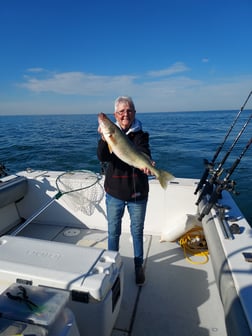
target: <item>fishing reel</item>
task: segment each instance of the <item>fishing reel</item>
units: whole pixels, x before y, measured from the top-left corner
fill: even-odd
[[[230,182],[228,191],[232,192],[234,195],[238,195],[241,193],[236,190],[236,182],[233,180],[230,181]]]
[[[222,174],[224,170],[221,166],[221,168],[218,167],[214,169],[214,166],[211,171],[211,175],[213,180],[214,181],[219,178]]]
[[[236,182],[233,180],[220,180],[222,181],[218,181],[218,185],[219,185],[221,190],[227,190],[227,191],[236,195],[240,195],[238,194],[240,193],[235,190],[236,186]]]
[[[204,161],[204,164],[205,168],[206,168],[210,171],[212,171],[214,167],[214,163],[209,161],[206,159],[202,160]]]

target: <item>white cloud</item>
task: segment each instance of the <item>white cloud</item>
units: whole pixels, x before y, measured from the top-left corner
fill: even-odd
[[[80,72],[63,72],[65,73],[52,74],[46,78],[42,78],[27,76],[25,76],[25,82],[18,85],[36,93],[45,92],[50,92],[67,95],[77,95],[86,96],[101,95],[105,95],[110,91],[118,89],[118,87],[127,87],[131,85],[136,76],[128,76],[124,75],[120,76],[101,76],[92,74],[88,74]]]
[[[148,71],[149,77],[145,74],[137,75],[105,76],[80,72],[71,72],[53,73],[43,69],[43,71],[30,71],[28,75],[24,76],[24,81],[18,85],[36,95],[23,96],[22,102],[17,100],[16,108],[20,111],[23,105],[22,111],[37,111],[37,113],[66,113],[96,113],[100,111],[111,112],[113,101],[118,95],[131,95],[136,102],[137,110],[142,112],[167,111],[181,111],[227,109],[235,109],[239,107],[243,99],[251,89],[252,75],[222,78],[212,77],[210,83],[209,78],[199,80],[196,76],[189,76],[184,73],[190,69],[184,63],[176,63],[165,70]],[[5,113],[10,113],[15,110],[14,105],[6,103],[4,107],[2,101],[0,108]],[[249,102],[247,108],[251,108],[252,103]],[[24,102],[24,97],[26,97],[28,104]]]
[[[190,70],[191,69],[184,64],[185,63],[180,62],[176,62],[176,63],[169,67],[168,68],[154,71],[149,71],[147,74],[152,77],[160,77],[169,76],[180,73],[185,72]]]
[[[37,67],[35,68],[31,68],[27,69],[27,72],[38,73],[40,73],[46,71],[46,70],[42,68]]]
[[[94,95],[103,96],[110,94],[114,94],[117,92],[135,92],[135,90],[146,90],[146,88],[156,87],[160,90],[162,86],[165,90],[170,90],[174,91],[177,87],[182,88],[190,85],[194,85],[198,83],[198,81],[182,76],[172,76],[189,70],[188,66],[178,61],[169,68],[155,71],[150,71],[146,74],[149,76],[141,75],[135,76],[131,75],[111,76],[104,76],[92,74],[88,74],[83,72],[72,72],[52,73],[41,68],[28,69],[34,74],[25,75],[23,83],[18,84],[18,86],[29,90],[36,93],[50,92],[65,95],[96,96]],[[155,78],[155,83],[150,79]],[[161,77],[163,79],[156,80]]]

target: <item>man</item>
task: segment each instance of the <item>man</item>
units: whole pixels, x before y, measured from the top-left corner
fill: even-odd
[[[144,225],[149,189],[148,178],[147,174],[151,174],[147,168],[142,171],[127,164],[118,158],[114,153],[110,153],[108,146],[102,136],[98,143],[97,153],[98,159],[102,162],[108,162],[105,179],[104,186],[106,193],[106,202],[108,226],[108,250],[119,251],[119,243],[121,232],[121,223],[125,208],[126,206],[129,213],[130,219],[130,229],[133,240],[134,255],[135,277],[136,284],[140,286],[144,284],[145,280],[143,265],[143,235]],[[151,157],[149,145],[149,133],[143,132],[141,122],[135,116],[136,112],[133,100],[129,97],[123,96],[116,98],[114,114],[116,120],[116,124],[127,136],[136,148],[138,150]]]

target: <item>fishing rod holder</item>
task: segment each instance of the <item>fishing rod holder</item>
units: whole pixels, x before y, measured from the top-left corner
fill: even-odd
[[[221,168],[213,169],[214,167],[213,163],[212,165],[211,172],[211,176],[208,181],[207,179],[205,182],[197,200],[195,204],[198,205],[201,201],[206,195],[210,195],[212,194],[214,185],[216,185],[219,177],[220,177],[223,171],[223,169]],[[210,171],[209,168],[207,168],[209,175]],[[194,194],[196,194],[196,190]]]
[[[199,222],[200,221],[207,215],[208,215],[212,208],[218,204],[218,200],[222,198],[222,191],[224,190],[228,190],[226,191],[236,193],[235,189],[234,189],[236,184],[234,180],[225,179],[223,180],[217,179],[214,183],[214,185],[210,184],[213,188],[213,190],[210,195],[198,218]]]
[[[227,214],[227,213],[230,209],[230,207],[222,204],[216,203],[215,205],[217,217],[221,227],[223,234],[224,238],[227,239],[233,240],[234,238],[233,232],[232,231],[228,223],[228,219],[229,217]]]
[[[228,205],[227,205],[220,203],[216,203],[215,206],[218,211],[224,214],[231,210],[231,207]]]

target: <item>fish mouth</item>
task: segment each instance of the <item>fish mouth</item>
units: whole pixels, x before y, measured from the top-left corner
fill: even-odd
[[[101,120],[102,121],[106,119],[106,115],[102,112],[98,114],[98,120]]]

